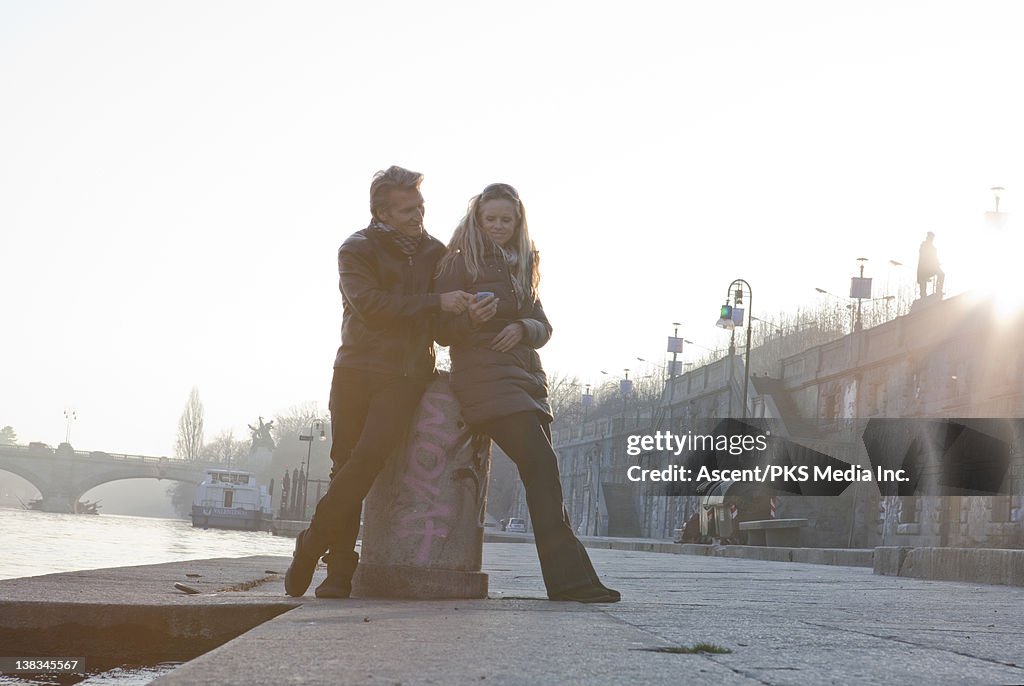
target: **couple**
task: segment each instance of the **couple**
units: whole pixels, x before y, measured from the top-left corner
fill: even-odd
[[[320,556],[327,564],[328,576],[315,590],[317,597],[348,598],[358,557],[354,551],[364,497],[401,438],[434,371],[433,338],[451,347],[451,388],[461,406],[463,417],[474,431],[489,435],[517,465],[525,488],[548,598],[589,603],[619,601],[619,593],[601,584],[585,550],[572,531],[563,504],[556,455],[551,445],[546,380],[536,349],[548,342],[551,330],[538,297],[538,255],[529,237],[523,205],[513,187],[494,183],[473,198],[447,249],[423,230],[422,174],[394,166],[375,175],[370,188],[371,224],[348,238],[339,249],[338,258],[343,305],[342,342],[336,358],[330,400],[332,423],[332,482],[317,506],[308,529],[300,533],[285,581],[286,593],[297,598],[307,591]]]

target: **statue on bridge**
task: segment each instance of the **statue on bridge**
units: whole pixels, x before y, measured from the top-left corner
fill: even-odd
[[[271,432],[273,425],[273,420],[265,423],[260,415],[257,426],[249,425],[248,426],[252,433],[252,444],[250,452],[254,452],[261,447],[265,447],[272,452],[275,447],[275,443],[272,437]]]
[[[940,265],[934,241],[935,234],[929,231],[920,246],[917,273],[917,279],[919,286],[921,301],[927,297],[927,285],[933,276],[937,279],[933,294],[941,299],[942,295],[945,275]]]

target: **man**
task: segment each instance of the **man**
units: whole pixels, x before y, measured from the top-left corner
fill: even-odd
[[[354,549],[359,528],[362,503],[378,473],[403,436],[435,367],[430,319],[441,311],[462,313],[474,297],[460,290],[434,295],[429,290],[438,260],[445,254],[445,246],[423,230],[424,202],[419,190],[422,174],[394,166],[375,175],[370,188],[371,224],[350,236],[339,249],[338,259],[343,307],[342,342],[336,357],[330,399],[332,426],[332,481],[313,514],[309,528],[299,534],[285,581],[286,592],[295,598],[306,593],[319,558],[327,551],[328,578],[314,591],[318,597],[345,598],[351,594],[351,580],[359,559]]]
[[[934,242],[934,232],[928,232],[925,240],[921,243],[919,251],[919,259],[917,273],[917,279],[920,291],[920,298],[924,299],[927,295],[927,283],[932,276],[937,276],[935,292],[941,298],[944,282],[944,273],[940,266]]]

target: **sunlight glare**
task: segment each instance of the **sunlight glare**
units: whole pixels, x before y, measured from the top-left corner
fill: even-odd
[[[968,234],[953,236],[940,247],[940,255],[946,275],[946,293],[971,291],[980,299],[991,300],[999,311],[1007,315],[1024,309],[1024,283],[1021,279],[1018,263],[1020,252],[1024,247],[1024,237],[1015,218],[1002,212],[997,221],[993,221],[988,212],[979,222],[977,230]]]

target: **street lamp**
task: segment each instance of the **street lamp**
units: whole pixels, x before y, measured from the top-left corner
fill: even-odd
[[[871,293],[872,279],[864,277],[864,271],[865,263],[869,258],[861,257],[856,259],[859,263],[859,277],[852,277],[851,284],[850,297],[857,299],[856,321],[854,327],[854,331],[859,333],[863,328],[862,319],[861,315],[862,311],[862,301],[865,299],[872,299]]]
[[[594,514],[593,519],[593,536],[599,535],[600,508],[600,503],[602,490],[601,479],[601,471],[602,449],[601,444],[597,443],[587,451],[587,457],[589,458],[591,467],[590,472],[590,478],[591,482],[590,495],[591,501],[588,507],[588,519],[591,508]]]
[[[585,384],[585,389],[581,399],[581,403],[584,411],[583,422],[587,422],[587,416],[589,408],[593,403],[593,394],[591,391],[591,384]]]
[[[991,227],[998,229],[1004,226],[1008,218],[1008,213],[1000,211],[1000,203],[1001,197],[1006,189],[1000,186],[990,188],[994,196],[995,206],[995,211],[986,211],[984,214],[985,218]]]
[[[629,378],[630,368],[624,368],[624,378],[620,381],[619,386],[620,392],[623,396],[627,396],[631,393],[632,389],[632,382]]]
[[[308,491],[310,470],[311,450],[313,440],[315,436],[314,431],[319,431],[319,440],[322,441],[326,440],[326,434],[323,420],[319,419],[313,419],[310,425],[308,434],[304,435],[300,434],[298,440],[308,442],[304,489],[302,500],[302,516],[305,517],[307,511]]]
[[[77,415],[75,409],[71,407],[65,407],[64,411],[64,415],[66,419],[66,430],[65,443],[70,444],[70,431],[72,422],[77,419]]]
[[[742,307],[744,295],[743,289],[745,285],[747,294],[747,306],[748,314],[752,312],[752,290],[749,283],[742,279],[735,279],[729,284],[726,300],[720,311],[720,317],[715,326],[731,331],[729,351],[729,374],[728,385],[730,402],[729,413],[732,414],[732,389],[735,347],[735,326],[744,326],[744,311]],[[747,417],[747,401],[750,371],[751,327],[747,322],[746,351],[742,413],[743,420]],[[730,306],[730,297],[733,303]]]
[[[665,382],[669,387],[669,425],[671,428],[674,424],[674,406],[675,378],[682,374],[683,366],[682,361],[678,359],[678,356],[683,353],[683,345],[684,339],[679,336],[679,332],[680,322],[673,322],[673,335],[668,337],[666,351],[672,354],[671,366]],[[664,396],[664,389],[661,394]]]
[[[619,385],[620,394],[623,398],[623,412],[622,416],[623,420],[623,429],[625,429],[625,420],[628,404],[628,400],[633,388],[633,381],[629,379],[629,374],[630,370],[628,368],[624,368],[624,378],[620,380]]]

